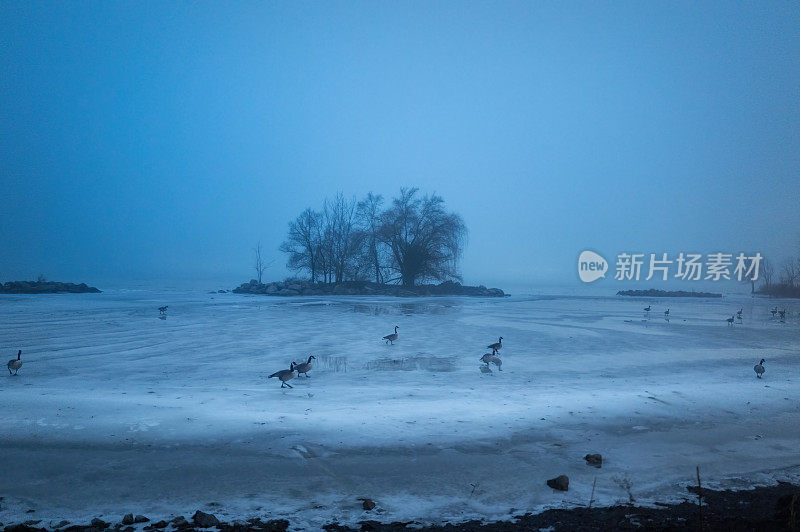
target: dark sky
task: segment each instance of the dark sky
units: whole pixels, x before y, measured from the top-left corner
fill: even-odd
[[[78,281],[193,278],[235,280],[250,279],[251,250],[260,239],[276,263],[267,277],[284,277],[283,258],[277,250],[291,218],[339,191],[360,196],[370,191],[390,196],[405,185],[440,194],[465,220],[471,234],[462,265],[466,282],[525,284],[575,282],[575,259],[587,247],[611,256],[621,251],[759,251],[778,260],[800,248],[800,3],[616,2],[573,3],[537,2],[4,2],[0,4],[0,280],[28,279],[42,273],[53,279]]]

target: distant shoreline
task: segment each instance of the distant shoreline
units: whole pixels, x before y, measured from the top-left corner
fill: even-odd
[[[379,284],[365,281],[355,281],[336,283],[314,283],[304,280],[288,280],[280,282],[260,283],[254,279],[232,290],[235,294],[251,294],[286,297],[297,296],[350,295],[410,297],[431,296],[461,296],[484,297],[509,297],[504,291],[498,288],[488,288],[484,286],[468,286],[452,281],[446,281],[437,285],[432,284],[411,286]]]
[[[722,294],[706,292],[668,291],[652,289],[647,290],[632,290],[618,291],[616,295],[620,296],[651,297],[676,298],[722,298]]]
[[[95,287],[89,286],[83,282],[79,284],[49,281],[10,281],[0,285],[0,294],[47,294],[70,293],[101,293],[102,291]]]

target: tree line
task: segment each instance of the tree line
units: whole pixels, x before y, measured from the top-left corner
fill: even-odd
[[[312,282],[337,283],[348,281],[373,281],[378,284],[402,283],[405,287],[426,281],[461,280],[458,264],[466,242],[467,230],[462,218],[457,214],[446,210],[443,198],[435,194],[421,196],[417,188],[404,188],[384,209],[384,197],[369,192],[363,199],[347,198],[340,192],[332,199],[325,199],[320,209],[307,208],[294,220],[289,223],[288,235],[279,249],[288,255],[287,265],[289,269],[308,276]]]
[[[787,257],[778,268],[765,258],[762,265],[761,273],[762,287],[758,292],[780,297],[800,297],[800,257]]]

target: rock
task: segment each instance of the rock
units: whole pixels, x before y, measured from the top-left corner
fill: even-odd
[[[376,506],[375,502],[370,499],[367,498],[363,499],[359,499],[363,501],[362,506],[364,510],[370,511],[376,507]]]
[[[219,525],[220,522],[215,515],[206,513],[199,510],[198,509],[192,518],[195,525],[202,528],[206,528]]]
[[[161,521],[156,522],[148,526],[144,527],[144,530],[151,530],[162,529],[167,527],[169,523],[165,520],[161,520]],[[187,523],[184,517],[183,522],[187,524],[188,526],[188,521]]]
[[[601,468],[602,464],[602,454],[587,454],[584,458],[587,464],[597,468]]]
[[[569,486],[569,478],[565,475],[561,475],[555,478],[547,480],[547,485],[552,488],[561,491],[567,491]]]
[[[289,522],[285,519],[281,519],[271,520],[264,522],[259,519],[254,522],[248,521],[257,529],[266,532],[286,532],[289,526]]]
[[[66,526],[69,525],[69,522],[65,520],[62,520],[57,524],[53,526],[53,528],[61,528]]]
[[[100,293],[101,291],[97,288],[88,286],[84,283],[79,284],[48,281],[11,281],[4,284],[0,283],[0,293],[25,294],[58,293]]]
[[[134,515],[129,513],[124,515],[121,521],[123,525],[130,525],[134,523]]]
[[[273,283],[269,285],[268,284],[266,291],[267,294],[273,294],[277,292],[278,290],[277,286]]]
[[[178,516],[171,521],[175,528],[177,529],[181,529],[188,528],[191,526],[184,516]]]
[[[286,288],[279,290],[277,293],[278,296],[295,296],[299,295],[299,291]]]
[[[138,523],[149,522],[149,518],[145,517],[147,516],[140,515],[136,515],[134,519],[134,523]]]
[[[91,520],[91,526],[98,528],[102,530],[103,529],[108,528],[109,524],[109,523],[106,522],[99,518],[95,518]]]

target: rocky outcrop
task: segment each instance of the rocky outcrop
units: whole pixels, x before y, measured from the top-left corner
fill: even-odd
[[[334,283],[313,283],[309,281],[292,279],[281,282],[261,283],[254,279],[232,290],[232,292],[240,294],[257,294],[288,297],[294,296],[351,295],[370,295],[408,297],[443,296],[506,297],[502,289],[482,286],[465,286],[458,282],[448,281],[435,285],[419,285],[411,287],[400,285],[390,285],[361,281]]]
[[[64,293],[101,293],[99,289],[89,286],[84,283],[79,284],[47,281],[10,281],[0,285],[0,293],[7,294],[41,294]]]

